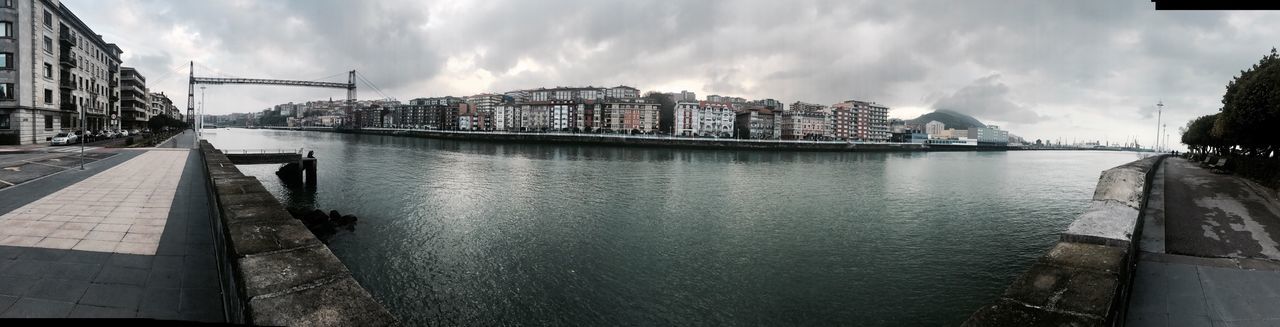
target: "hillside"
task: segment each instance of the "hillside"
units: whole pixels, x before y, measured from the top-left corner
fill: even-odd
[[[967,129],[971,127],[986,127],[986,125],[973,117],[954,111],[944,109],[940,109],[933,112],[922,115],[914,119],[905,121],[909,125],[917,125],[923,128],[923,125],[931,121],[938,121],[943,123],[947,129]]]

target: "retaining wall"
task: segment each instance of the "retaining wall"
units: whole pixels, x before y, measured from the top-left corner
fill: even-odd
[[[1011,284],[995,303],[982,307],[963,323],[964,326],[1116,326],[1122,324],[1127,303],[1130,280],[1136,265],[1136,240],[1140,240],[1142,217],[1156,169],[1166,156],[1153,156],[1107,170],[1102,173],[1089,207],[1062,233],[1059,241]]]
[[[203,139],[200,145],[205,166],[215,190],[215,197],[235,277],[248,322],[255,325],[322,326],[375,326],[398,325],[398,321],[362,287],[353,278],[344,264],[299,221],[293,218],[256,178],[243,175],[229,159]]]

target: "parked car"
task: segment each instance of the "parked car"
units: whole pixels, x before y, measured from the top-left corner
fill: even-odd
[[[119,132],[119,136],[117,137],[126,137],[130,136],[130,134],[128,130],[120,130]]]
[[[62,132],[63,133],[59,133],[52,138],[51,143],[53,145],[67,145],[72,144],[78,141],[78,137],[74,134]]]

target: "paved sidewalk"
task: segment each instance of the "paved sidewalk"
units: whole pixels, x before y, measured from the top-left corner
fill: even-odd
[[[198,155],[184,149],[146,150],[121,150],[118,160],[106,159],[87,166],[87,172],[71,171],[1,190],[0,192],[0,255],[0,318],[21,317],[45,317],[150,318],[218,322],[225,321],[223,298],[213,243],[212,220],[206,179]]]
[[[1162,206],[1147,211],[1127,317],[1128,326],[1280,326],[1280,259],[1280,254],[1274,236],[1280,236],[1280,211],[1265,189],[1239,177],[1214,174],[1180,158],[1167,159],[1154,182],[1149,206]]]

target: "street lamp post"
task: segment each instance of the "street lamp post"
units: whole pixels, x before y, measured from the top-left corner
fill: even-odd
[[[85,129],[85,116],[83,104],[77,107],[79,114],[80,121],[81,135],[77,139],[80,144],[80,170],[84,170],[84,153],[85,145],[84,147],[85,139],[87,136],[87,132]]]
[[[1153,150],[1156,150],[1159,144],[1160,140],[1161,128],[1160,129],[1161,124],[1161,120],[1162,110],[1163,106],[1162,101],[1158,101],[1157,105],[1158,109],[1157,132],[1156,142],[1153,145]]]

